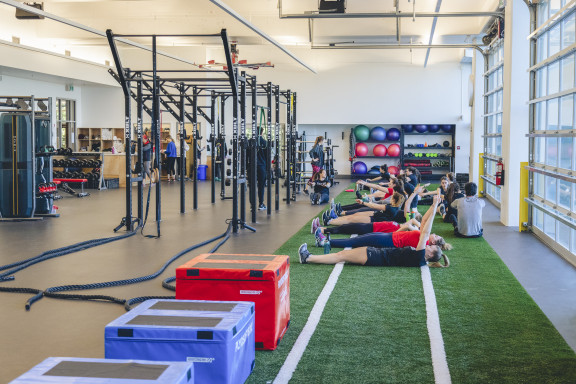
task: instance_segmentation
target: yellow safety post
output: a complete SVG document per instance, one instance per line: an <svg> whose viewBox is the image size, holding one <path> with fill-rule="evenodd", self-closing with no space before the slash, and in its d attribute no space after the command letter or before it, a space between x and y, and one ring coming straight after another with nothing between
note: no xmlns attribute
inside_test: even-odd
<svg viewBox="0 0 576 384"><path fill-rule="evenodd" d="M479 168L478 189L478 196L480 197L484 197L484 180L482 177L484 174L484 162L483 153L479 153Z"/></svg>
<svg viewBox="0 0 576 384"><path fill-rule="evenodd" d="M526 168L529 162L520 162L520 179L519 218L519 232L528 231L528 225L524 225L524 223L528 223L529 209L529 204L525 200L525 198L529 197L529 172Z"/></svg>

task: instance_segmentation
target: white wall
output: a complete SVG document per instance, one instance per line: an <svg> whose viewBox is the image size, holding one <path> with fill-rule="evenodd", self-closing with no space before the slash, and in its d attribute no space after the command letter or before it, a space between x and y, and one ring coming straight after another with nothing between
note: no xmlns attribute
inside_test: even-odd
<svg viewBox="0 0 576 384"><path fill-rule="evenodd" d="M73 91L66 91L65 87L67 83L64 79L60 79L53 77L35 75L31 75L26 78L3 74L1 66L0 68L0 95L5 96L33 96L36 98L52 98L52 145L56 146L57 135L56 134L56 98L71 99L77 101L77 111L80 111L82 104L82 86L75 86Z"/></svg>
<svg viewBox="0 0 576 384"><path fill-rule="evenodd" d="M456 166L459 172L468 172L468 149L470 116L467 100L463 101L463 94L467 95L467 82L471 66L458 63L433 65L426 68L410 66L371 64L352 64L348 66L331 69L317 75L305 72L279 73L268 71L257 73L259 82L271 81L284 89L289 88L298 93L298 116L299 132L305 131L309 137L315 137L327 133L333 144L341 146L334 151L336 162L335 167L340 175L350 175L349 148L349 130L359 124L388 126L406 124L456 124L456 140L461 149L457 153L458 162ZM379 159L370 159L369 167L379 163ZM346 132L343 141L341 132ZM393 159L387 162L392 165Z"/></svg>

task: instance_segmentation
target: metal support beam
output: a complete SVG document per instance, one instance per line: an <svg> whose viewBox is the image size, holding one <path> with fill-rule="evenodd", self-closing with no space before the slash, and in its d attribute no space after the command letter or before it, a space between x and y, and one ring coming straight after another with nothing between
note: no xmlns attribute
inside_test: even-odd
<svg viewBox="0 0 576 384"><path fill-rule="evenodd" d="M58 16L33 7L29 6L15 0L0 0L0 2L39 16L59 22L78 29L104 37L107 37L106 33L79 23ZM123 38L118 38L116 41L135 47L172 59L198 67L196 63L180 58L162 51L157 51L136 42Z"/></svg>
<svg viewBox="0 0 576 384"><path fill-rule="evenodd" d="M429 45L432 45L433 39L438 18L434 17L432 24L429 40ZM424 68L426 68L429 57L430 52L430 48L428 48L426 54L424 64ZM435 8L436 13L438 13L440 9L442 2L442 0L437 0L436 9Z"/></svg>
<svg viewBox="0 0 576 384"><path fill-rule="evenodd" d="M246 19L220 0L209 0L214 4L223 10L238 21L269 42L281 50L301 65L310 71L316 74L316 71L297 57L282 45L257 27L255 26Z"/></svg>

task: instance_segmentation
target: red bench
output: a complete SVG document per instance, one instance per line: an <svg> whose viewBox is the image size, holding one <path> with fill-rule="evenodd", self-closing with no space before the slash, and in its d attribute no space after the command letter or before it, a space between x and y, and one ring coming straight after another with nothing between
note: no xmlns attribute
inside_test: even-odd
<svg viewBox="0 0 576 384"><path fill-rule="evenodd" d="M82 197L89 196L89 193L85 192L84 191L84 183L88 181L88 179L82 178L78 179L66 178L54 178L53 181L56 182L60 182L61 184L61 190L68 193L72 195L76 195L78 197ZM81 185L81 191L79 194L66 183L71 183L70 182L80 183Z"/></svg>

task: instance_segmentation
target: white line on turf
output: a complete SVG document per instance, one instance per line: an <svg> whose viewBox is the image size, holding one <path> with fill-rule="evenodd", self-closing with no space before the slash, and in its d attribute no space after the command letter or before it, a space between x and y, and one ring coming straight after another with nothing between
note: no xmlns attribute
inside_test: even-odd
<svg viewBox="0 0 576 384"><path fill-rule="evenodd" d="M434 375L436 384L451 384L451 378L447 362L441 330L439 317L434 290L431 277L429 266L422 266L421 273L427 313L427 324L430 341L431 353Z"/></svg>
<svg viewBox="0 0 576 384"><path fill-rule="evenodd" d="M315 304L303 329L297 339L273 383L276 384L287 384L290 380L299 362L302 357L311 338L314 333L322 315L323 311L343 269L344 263L341 262L335 265L326 283ZM350 237L357 237L356 233Z"/></svg>

